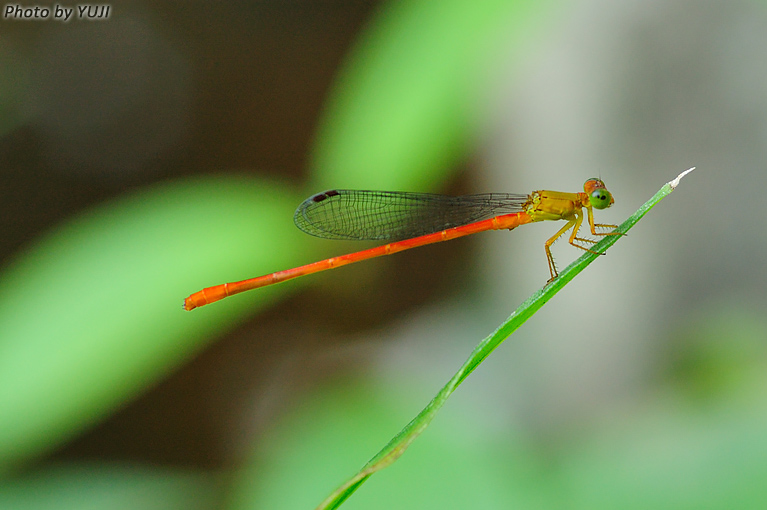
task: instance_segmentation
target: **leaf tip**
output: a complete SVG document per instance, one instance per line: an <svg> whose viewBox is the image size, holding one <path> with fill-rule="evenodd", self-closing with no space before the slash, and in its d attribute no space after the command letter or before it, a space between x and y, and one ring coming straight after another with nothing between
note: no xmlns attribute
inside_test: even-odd
<svg viewBox="0 0 767 510"><path fill-rule="evenodd" d="M672 190L676 188L679 184L682 178L691 172L696 169L696 167L692 167L678 175L677 177L668 183L671 186Z"/></svg>

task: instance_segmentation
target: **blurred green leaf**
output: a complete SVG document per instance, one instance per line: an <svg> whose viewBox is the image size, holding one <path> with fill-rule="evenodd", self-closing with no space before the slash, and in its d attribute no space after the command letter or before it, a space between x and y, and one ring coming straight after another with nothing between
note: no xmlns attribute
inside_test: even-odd
<svg viewBox="0 0 767 510"><path fill-rule="evenodd" d="M0 274L0 473L22 459L49 449L136 394L200 348L205 340L236 324L238 319L291 287L277 287L191 312L181 310L184 297L206 286L271 271L300 261L303 236L292 224L292 211L298 199L281 185L238 177L186 180L164 184L85 213L57 229L26 250Z"/></svg>
<svg viewBox="0 0 767 510"><path fill-rule="evenodd" d="M453 169L471 151L479 102L501 48L516 48L530 43L531 35L553 7L562 1L494 0L463 1L397 0L385 4L360 38L336 82L319 128L314 153L312 182L317 189L327 186L370 189L428 190L432 188L446 170Z"/></svg>
<svg viewBox="0 0 767 510"><path fill-rule="evenodd" d="M381 438L393 433L415 404L408 394L375 384L362 377L348 377L327 382L301 398L300 402L265 434L254 456L255 462L241 473L235 484L229 510L312 508L332 484L338 483L339 474L355 468L355 461L380 442ZM384 472L375 482L347 502L348 507L370 510L385 509L464 508L501 509L510 508L510 502L524 502L539 498L539 462L521 447L512 430L502 436L509 444L498 444L498 437L477 437L472 430L471 419L461 412L448 412L417 445L418 453L401 460L396 469ZM412 390L415 383L405 377L401 383Z"/></svg>
<svg viewBox="0 0 767 510"><path fill-rule="evenodd" d="M0 507L4 510L127 510L131 509L154 510L201 510L214 508L219 497L218 481L207 475L166 469L112 465L84 464L47 468L17 479L6 481L0 488Z"/></svg>
<svg viewBox="0 0 767 510"><path fill-rule="evenodd" d="M593 429L573 443L562 460L559 474L562 494L566 495L567 507L574 509L699 509L761 509L767 507L767 487L763 482L767 467L767 408L764 404L765 381L763 377L759 390L736 402L724 402L700 412L674 396L659 395L647 406L636 406L629 415L618 413L606 420L603 427Z"/></svg>
<svg viewBox="0 0 767 510"><path fill-rule="evenodd" d="M754 303L735 303L730 298L694 316L688 317L678 335L668 348L668 365L670 382L684 391L689 398L697 404L705 406L722 399L729 399L744 392L753 383L754 377L765 373L767 358L767 322L762 312L753 309Z"/></svg>

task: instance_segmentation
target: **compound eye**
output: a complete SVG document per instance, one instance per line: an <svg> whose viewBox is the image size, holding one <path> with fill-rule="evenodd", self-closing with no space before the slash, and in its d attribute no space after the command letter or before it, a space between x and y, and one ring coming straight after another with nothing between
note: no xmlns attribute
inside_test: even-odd
<svg viewBox="0 0 767 510"><path fill-rule="evenodd" d="M613 203L611 193L605 189L598 189L593 191L590 195L590 202L593 207L597 209L604 209L609 207Z"/></svg>

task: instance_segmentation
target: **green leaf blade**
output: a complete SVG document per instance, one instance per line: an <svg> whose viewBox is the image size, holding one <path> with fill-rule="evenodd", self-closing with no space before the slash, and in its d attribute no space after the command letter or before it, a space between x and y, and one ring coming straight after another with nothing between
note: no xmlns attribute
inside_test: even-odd
<svg viewBox="0 0 767 510"><path fill-rule="evenodd" d="M317 510L336 509L363 483L374 473L389 466L400 457L411 443L425 430L449 397L470 373L489 356L492 351L504 341L568 283L599 256L600 254L587 252L563 270L556 279L537 291L526 300L491 334L479 343L467 360L456 373L423 410L409 423L355 475L337 489L317 507ZM692 171L693 167L665 185L650 199L616 229L617 232L626 233L657 204L677 187L681 178ZM602 253L624 236L606 236L594 246L594 251Z"/></svg>

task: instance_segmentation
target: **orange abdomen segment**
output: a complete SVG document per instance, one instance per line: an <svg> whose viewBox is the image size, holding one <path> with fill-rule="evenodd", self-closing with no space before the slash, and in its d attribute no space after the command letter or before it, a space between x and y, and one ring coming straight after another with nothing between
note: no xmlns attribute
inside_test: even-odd
<svg viewBox="0 0 767 510"><path fill-rule="evenodd" d="M394 253L416 247L452 239L488 230L509 229L534 221L526 212L518 212L500 216L410 239L395 242L362 251L331 258L294 268L277 272L251 279L209 287L195 293L186 298L184 302L184 310L190 310L214 302L238 293L284 281L289 279L364 260Z"/></svg>

